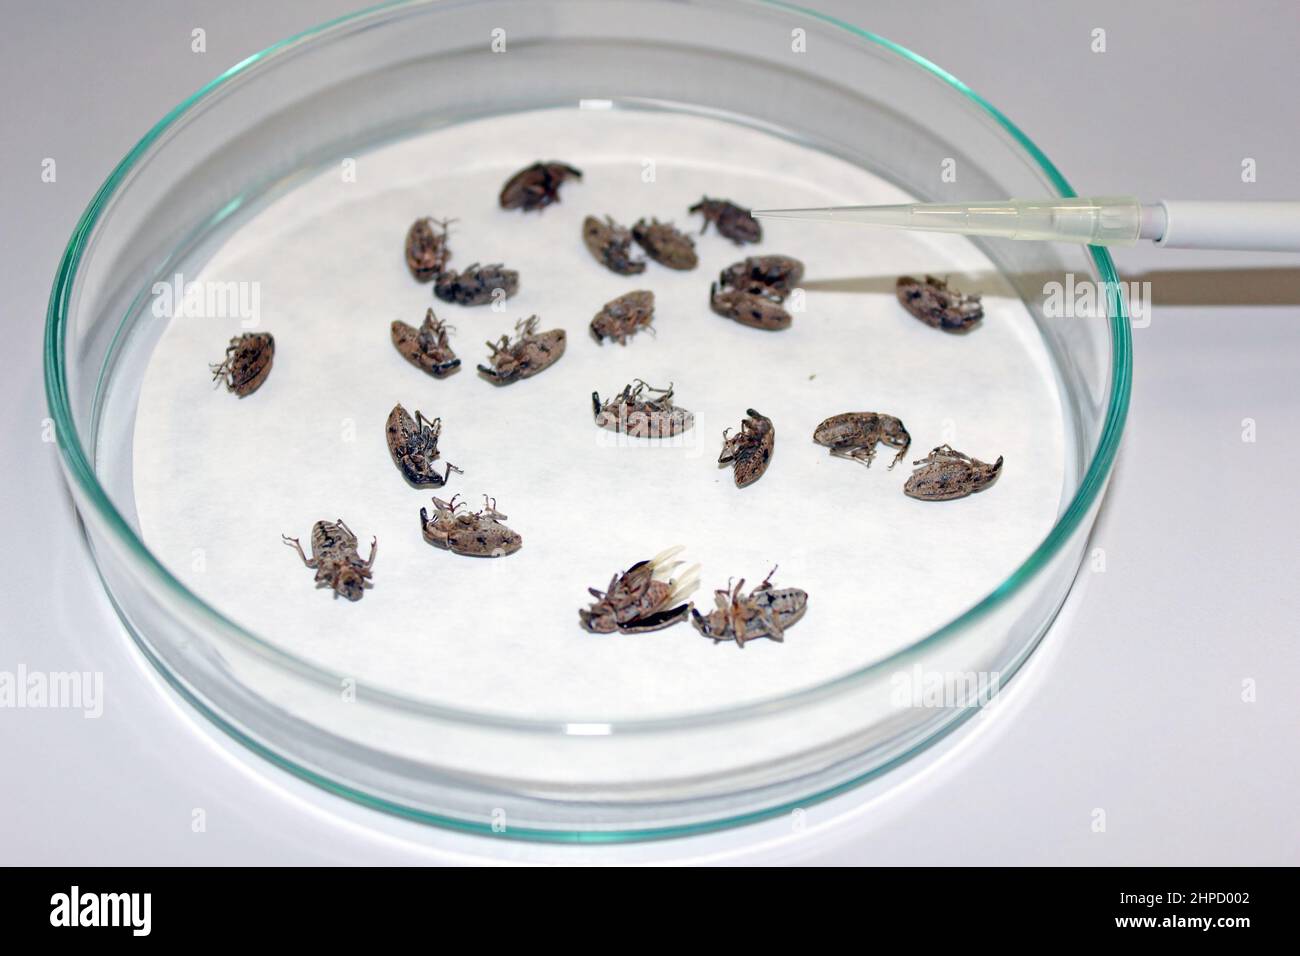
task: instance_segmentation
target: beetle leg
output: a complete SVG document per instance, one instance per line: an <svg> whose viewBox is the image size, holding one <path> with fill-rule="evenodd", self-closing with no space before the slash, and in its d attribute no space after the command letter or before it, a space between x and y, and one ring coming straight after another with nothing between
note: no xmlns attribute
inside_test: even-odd
<svg viewBox="0 0 1300 956"><path fill-rule="evenodd" d="M315 568L317 565L314 558L309 560L304 553L298 538L291 538L286 535L282 535L282 539L283 543L294 546L297 550L305 565L310 568Z"/></svg>
<svg viewBox="0 0 1300 956"><path fill-rule="evenodd" d="M435 440L440 434L441 423L438 417L431 422L421 414L423 413L417 409L415 417L417 427L422 428L427 426L433 431Z"/></svg>
<svg viewBox="0 0 1300 956"><path fill-rule="evenodd" d="M342 530L355 539L356 535L352 531L340 517L335 522Z"/></svg>
<svg viewBox="0 0 1300 956"><path fill-rule="evenodd" d="M369 556L365 564L365 569L370 569L373 565L375 560L377 549L377 537L372 537L372 542Z"/></svg>

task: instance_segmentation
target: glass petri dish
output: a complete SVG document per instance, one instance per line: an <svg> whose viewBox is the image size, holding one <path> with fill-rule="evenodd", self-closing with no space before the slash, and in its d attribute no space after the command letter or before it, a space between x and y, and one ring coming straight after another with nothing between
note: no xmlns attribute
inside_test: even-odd
<svg viewBox="0 0 1300 956"><path fill-rule="evenodd" d="M639 713L582 700L538 709L483 706L362 677L254 625L236 608L206 598L172 555L161 555L146 532L137 470L142 394L170 325L150 309L160 283L203 272L238 235L348 162L473 127L583 106L627 116L680 118L846 165L907 196L934 201L1074 193L1049 160L998 111L934 64L859 28L786 3L492 1L388 4L311 29L237 65L164 117L114 170L77 226L57 275L49 307L45 358L47 390L66 473L107 591L132 637L161 673L205 715L259 754L329 790L406 817L505 837L596 842L678 835L758 819L832 795L908 757L976 711L986 693L900 698L899 687L939 677L992 676L992 690L1009 680L1049 626L1072 584L1110 472L1127 410L1131 374L1129 325L1106 251L991 240L970 245L996 272L997 288L1025 314L1061 424L1053 515L1007 576L947 621L871 661L780 692ZM1096 317L1062 316L1044 307L1052 281L1094 282L1107 292ZM864 553L849 560L869 573L875 557ZM841 619L834 628L850 634L863 623Z"/></svg>

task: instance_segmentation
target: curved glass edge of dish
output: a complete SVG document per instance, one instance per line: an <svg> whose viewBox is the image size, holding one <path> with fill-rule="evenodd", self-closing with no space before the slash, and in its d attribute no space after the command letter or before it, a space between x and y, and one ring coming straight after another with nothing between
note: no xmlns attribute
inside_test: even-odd
<svg viewBox="0 0 1300 956"><path fill-rule="evenodd" d="M251 57L208 85L168 114L127 156L100 189L74 231L57 274L48 312L45 361L47 395L54 417L65 470L80 492L78 497L92 508L100 530L117 538L135 558L151 558L100 488L80 442L67 399L63 350L69 294L86 241L106 203L139 158L171 123L218 85L285 46L334 27L408 2L384 5L321 25ZM1087 471L1070 504L1041 545L1009 579L972 610L922 640L920 644L943 639L1007 597L1057 553L1097 503L1113 462L1128 405L1131 369L1129 329L1123 301L1115 291L1117 275L1105 249L1093 248L1089 252L1107 289L1110 314L1112 364L1110 398L1100 440ZM398 814L475 832L491 832L491 828L470 822L439 817L379 800L297 766L252 740L181 687L183 693L217 724L258 753L323 787ZM946 72L903 48L836 20L790 4L771 3L818 17L910 60L949 83L989 113L1029 152L1064 196L1074 192L1038 148L996 110ZM776 806L729 820L663 830L579 831L516 831L510 835L528 839L615 840L670 836L744 823L781 813L792 805ZM893 761L797 803L823 799L884 771L960 724L969 713L962 713ZM134 629L105 582L106 589L136 642L174 686L181 686L151 654L147 643ZM1024 647L1018 666L1042 637L1042 631ZM159 566L153 569L166 584L168 573ZM177 582L170 582L184 598L189 596ZM219 622L229 623L212 611Z"/></svg>

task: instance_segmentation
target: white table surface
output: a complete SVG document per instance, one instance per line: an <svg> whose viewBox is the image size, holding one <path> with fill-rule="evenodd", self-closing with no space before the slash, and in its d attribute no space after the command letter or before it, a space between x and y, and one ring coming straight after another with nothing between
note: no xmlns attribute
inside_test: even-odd
<svg viewBox="0 0 1300 956"><path fill-rule="evenodd" d="M46 301L57 259L79 214L118 158L169 108L231 63L300 28L348 10L344 0L84 3L3 1L0 214L0 334L0 512L8 543L0 557L0 670L102 671L106 709L97 721L73 711L0 709L0 863L391 863L524 861L951 864L955 863L1300 864L1300 646L1300 514L1296 502L1300 449L1300 256L1123 249L1116 258L1125 279L1152 282L1153 323L1135 332L1135 391L1127 438L1091 546L1106 549L1106 572L1084 571L1044 644L990 710L914 761L857 790L809 809L800 829L786 818L689 840L604 848L539 847L450 833L394 819L325 794L244 753L176 698L134 649L102 592L41 422L47 417L39 358ZM1037 141L1081 193L1137 193L1145 198L1282 199L1300 194L1300 139L1293 94L1300 85L1300 11L1292 2L1121 2L1100 0L1072 9L1025 0L984 4L822 1L820 7L922 52L986 95ZM193 28L207 30L207 53L190 52ZM57 158L57 182L41 182L43 158ZM1242 158L1256 159L1257 182L1241 182ZM1095 27L1107 30L1107 52L1089 50ZM1257 441L1241 441L1244 418L1256 420ZM205 810L206 832L192 832L193 809ZM1093 831L1095 809L1106 811L1106 832ZM1242 700L1245 680L1255 681L1255 701Z"/></svg>

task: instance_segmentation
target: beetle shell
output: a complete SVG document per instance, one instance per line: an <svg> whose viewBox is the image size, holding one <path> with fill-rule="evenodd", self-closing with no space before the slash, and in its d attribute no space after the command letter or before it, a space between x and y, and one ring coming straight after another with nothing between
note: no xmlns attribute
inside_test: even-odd
<svg viewBox="0 0 1300 956"><path fill-rule="evenodd" d="M642 329L649 329L653 320L655 303L653 291L637 290L625 294L606 303L593 319L590 325L591 334L601 343L606 337L625 346L630 337Z"/></svg>
<svg viewBox="0 0 1300 956"><path fill-rule="evenodd" d="M538 161L522 169L511 177L502 188L499 198L501 209L521 209L526 212L542 209L551 204L559 201L559 188L568 178L581 179L583 174L578 169L558 161Z"/></svg>
<svg viewBox="0 0 1300 956"><path fill-rule="evenodd" d="M242 398L254 393L266 380L272 367L275 347L272 335L268 333L248 333L231 339L222 362L210 366L214 381L223 380L229 391Z"/></svg>
<svg viewBox="0 0 1300 956"><path fill-rule="evenodd" d="M317 588L328 587L334 590L336 597L341 596L351 601L358 601L363 595L365 589L372 587L372 570L377 550L377 538L372 540L368 561L362 561L357 550L357 538L341 517L333 522L322 520L315 523L311 533L312 558L308 559L297 539L282 535L283 543L295 547L306 566L316 570L315 579Z"/></svg>
<svg viewBox="0 0 1300 956"><path fill-rule="evenodd" d="M457 370L462 363L450 347L448 339L448 327L434 315L433 308L428 308L423 324L418 329L400 320L395 320L391 325L391 338L398 352L412 364L436 378L444 378Z"/></svg>
<svg viewBox="0 0 1300 956"><path fill-rule="evenodd" d="M936 501L957 499L984 490L997 480L1003 465L1003 457L999 456L994 464L988 464L956 451L946 444L931 451L925 459L913 463L918 466L904 485L904 491L908 496L922 500Z"/></svg>
<svg viewBox="0 0 1300 956"><path fill-rule="evenodd" d="M690 604L676 602L695 588L697 566L689 569L679 578L667 577L680 563L668 560L682 549L673 547L652 559L638 562L622 573L615 572L605 592L589 587L588 592L597 600L587 608L579 610L580 624L591 633L638 633L659 630L686 619L690 611Z"/></svg>
<svg viewBox="0 0 1300 956"><path fill-rule="evenodd" d="M747 258L722 270L718 282L723 288L756 295L779 302L783 301L793 291L804 276L804 264L799 260L785 255L770 255Z"/></svg>
<svg viewBox="0 0 1300 956"><path fill-rule="evenodd" d="M715 590L715 608L705 616L692 606L691 612L693 624L700 633L716 642L733 641L742 649L747 641L762 637L783 643L785 631L802 617L807 607L808 594L797 588L774 589L770 583L775 567L762 584L748 595L742 595L744 579L724 590Z"/></svg>
<svg viewBox="0 0 1300 956"><path fill-rule="evenodd" d="M517 271L508 269L501 264L482 265L475 263L460 272L446 271L438 275L434 285L434 294L438 299L451 303L468 306L487 305L493 303L499 292L509 299L519 291L519 275Z"/></svg>
<svg viewBox="0 0 1300 956"><path fill-rule="evenodd" d="M535 315L516 323L516 337L512 342L508 335L503 335L497 343L489 342L491 366L478 365L478 370L486 379L497 385L505 385L537 374L554 364L564 353L566 345L566 335L563 329L535 332L539 317Z"/></svg>
<svg viewBox="0 0 1300 956"><path fill-rule="evenodd" d="M693 269L698 265L698 257L692 239L677 229L670 223L662 223L655 219L649 222L642 218L632 228L632 234L637 243L644 249L650 258L669 268L681 271Z"/></svg>
<svg viewBox="0 0 1300 956"><path fill-rule="evenodd" d="M603 222L593 216L586 216L582 228L584 244L596 260L617 274L630 275L643 273L647 265L644 258L635 258L633 254L633 236L631 231L615 222L611 217L606 216Z"/></svg>
<svg viewBox="0 0 1300 956"><path fill-rule="evenodd" d="M458 503L455 497L449 502L434 497L435 514L431 519L425 507L420 510L421 529L426 542L460 555L493 558L516 553L522 547L522 537L503 523L508 517L496 510L495 502L485 496L485 508L477 513L459 510L464 507L464 502Z"/></svg>
<svg viewBox="0 0 1300 956"><path fill-rule="evenodd" d="M929 326L951 333L966 333L984 317L979 294L964 295L948 287L947 282L927 275L923 282L907 276L897 279L896 292L899 301L909 313Z"/></svg>
<svg viewBox="0 0 1300 956"><path fill-rule="evenodd" d="M634 384L627 385L619 394L602 403L598 393L592 392L594 422L600 427L634 437L649 438L663 438L678 435L694 427L694 416L690 411L673 406L673 388L657 389L638 379ZM652 397L646 397L646 392L655 393Z"/></svg>
<svg viewBox="0 0 1300 956"><path fill-rule="evenodd" d="M742 422L740 431L730 438L724 430L724 446L718 460L719 465L734 465L733 475L737 488L746 487L761 478L770 463L774 448L775 429L771 420L751 408L747 410L747 418Z"/></svg>
<svg viewBox="0 0 1300 956"><path fill-rule="evenodd" d="M736 290L722 289L715 282L710 289L710 307L717 314L750 327L770 331L779 331L790 327L793 317L778 303L760 295Z"/></svg>
<svg viewBox="0 0 1300 956"><path fill-rule="evenodd" d="M849 412L832 416L823 421L816 429L813 436L816 443L828 447L832 455L860 461L869 466L874 458L876 444L881 443L899 450L890 465L891 470L906 453L911 441L910 436L900 419L890 415L871 412Z"/></svg>
<svg viewBox="0 0 1300 956"><path fill-rule="evenodd" d="M706 196L688 209L690 213L701 213L705 221L701 233L706 231L710 223L715 223L718 232L738 245L761 242L762 234L760 223L745 209L728 200L710 198Z"/></svg>
<svg viewBox="0 0 1300 956"><path fill-rule="evenodd" d="M386 424L386 440L393 460L407 481L415 486L429 486L442 487L452 470L461 471L449 463L442 475L437 474L435 463L440 456L437 446L441 430L441 420L435 418L431 423L417 410L414 420L399 403L391 411Z"/></svg>
<svg viewBox="0 0 1300 956"><path fill-rule="evenodd" d="M412 275L418 282L429 282L445 270L452 255L448 243L448 227L453 220L434 220L430 216L416 220L408 230L405 243L405 259ZM441 226L441 233L435 231L434 225Z"/></svg>

